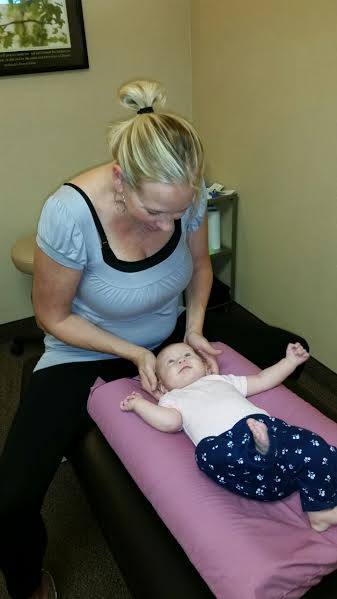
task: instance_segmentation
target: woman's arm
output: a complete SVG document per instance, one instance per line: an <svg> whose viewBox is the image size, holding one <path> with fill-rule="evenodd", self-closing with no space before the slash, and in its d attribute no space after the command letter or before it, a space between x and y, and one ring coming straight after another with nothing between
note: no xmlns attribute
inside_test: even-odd
<svg viewBox="0 0 337 599"><path fill-rule="evenodd" d="M203 327L206 309L210 293L213 277L212 267L209 255L208 244L208 234L207 213L199 229L189 234L188 238L188 242L193 261L193 274L190 282L186 290L186 326L185 341L203 357L208 367L209 372L213 374L218 374L219 370L215 356L221 354L221 350L214 349L203 335Z"/></svg>
<svg viewBox="0 0 337 599"><path fill-rule="evenodd" d="M37 322L42 329L69 345L100 352L117 355L131 361L137 365L143 386L148 391L148 382L152 390L156 388L157 382L154 372L155 358L151 351L126 341L103 330L81 317L72 313L72 302L81 279L82 271L65 267L54 261L38 248L34 257L33 302Z"/></svg>
<svg viewBox="0 0 337 599"><path fill-rule="evenodd" d="M180 413L176 409L159 406L154 404L142 397L143 396L135 391L119 403L122 411L132 411L134 412L147 423L158 430L165 432L176 432L182 429L182 418Z"/></svg>
<svg viewBox="0 0 337 599"><path fill-rule="evenodd" d="M188 243L193 262L193 274L190 282L186 290L186 332L193 331L202 334L205 313L211 289L213 277L212 267L209 255L208 244L208 235L207 214L198 230L188 234Z"/></svg>

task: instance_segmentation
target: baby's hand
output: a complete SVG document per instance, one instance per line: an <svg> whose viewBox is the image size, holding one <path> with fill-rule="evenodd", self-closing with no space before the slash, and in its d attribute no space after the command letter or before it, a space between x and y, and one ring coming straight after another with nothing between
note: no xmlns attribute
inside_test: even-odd
<svg viewBox="0 0 337 599"><path fill-rule="evenodd" d="M143 398L141 394L137 392L132 392L131 394L121 401L120 405L120 409L123 411L130 412L128 411L133 411L135 406L136 402Z"/></svg>
<svg viewBox="0 0 337 599"><path fill-rule="evenodd" d="M301 344L297 342L298 343L291 344L293 343L288 344L286 352L286 358L292 362L295 366L297 366L305 362L309 357L309 353L305 350Z"/></svg>

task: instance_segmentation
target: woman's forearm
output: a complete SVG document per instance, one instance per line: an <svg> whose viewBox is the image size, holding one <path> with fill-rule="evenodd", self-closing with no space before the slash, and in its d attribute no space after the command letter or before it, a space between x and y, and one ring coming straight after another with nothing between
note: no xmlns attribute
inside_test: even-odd
<svg viewBox="0 0 337 599"><path fill-rule="evenodd" d="M213 275L211 264L209 259L206 258L194 271L192 278L189 285L186 290L186 331L193 331L201 333L203 328L205 313L212 285Z"/></svg>
<svg viewBox="0 0 337 599"><path fill-rule="evenodd" d="M93 351L116 355L134 362L139 352L142 348L134 344L128 342L102 329L79 316L74 314L70 314L60 320L48 322L41 322L43 329L65 343L77 347Z"/></svg>

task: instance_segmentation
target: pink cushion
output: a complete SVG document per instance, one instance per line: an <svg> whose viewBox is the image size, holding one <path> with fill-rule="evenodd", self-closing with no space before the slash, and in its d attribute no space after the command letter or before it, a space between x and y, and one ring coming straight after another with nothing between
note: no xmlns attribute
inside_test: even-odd
<svg viewBox="0 0 337 599"><path fill-rule="evenodd" d="M298 494L276 503L262 503L239 497L219 487L199 471L194 461L194 446L183 432L172 434L157 432L132 413L122 413L119 408L120 400L133 390L139 390L139 382L128 378L94 387L88 403L89 412L135 481L179 543L217 598L225 599L293 599L301 597L312 586L318 583L322 576L337 568L337 526L322 534L312 531L301 509ZM253 402L276 416L319 433L331 444L337 445L337 425L283 386L255 397ZM257 367L227 346L217 343L213 345L224 349L219 361L221 373L248 374L260 371Z"/></svg>

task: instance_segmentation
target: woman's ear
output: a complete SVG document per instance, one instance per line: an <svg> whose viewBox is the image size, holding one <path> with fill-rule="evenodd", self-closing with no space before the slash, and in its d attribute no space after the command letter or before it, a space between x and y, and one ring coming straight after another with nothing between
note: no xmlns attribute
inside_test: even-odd
<svg viewBox="0 0 337 599"><path fill-rule="evenodd" d="M116 163L115 162L112 166L112 177L116 193L122 193L123 191L123 187L124 183L122 170L120 166Z"/></svg>

